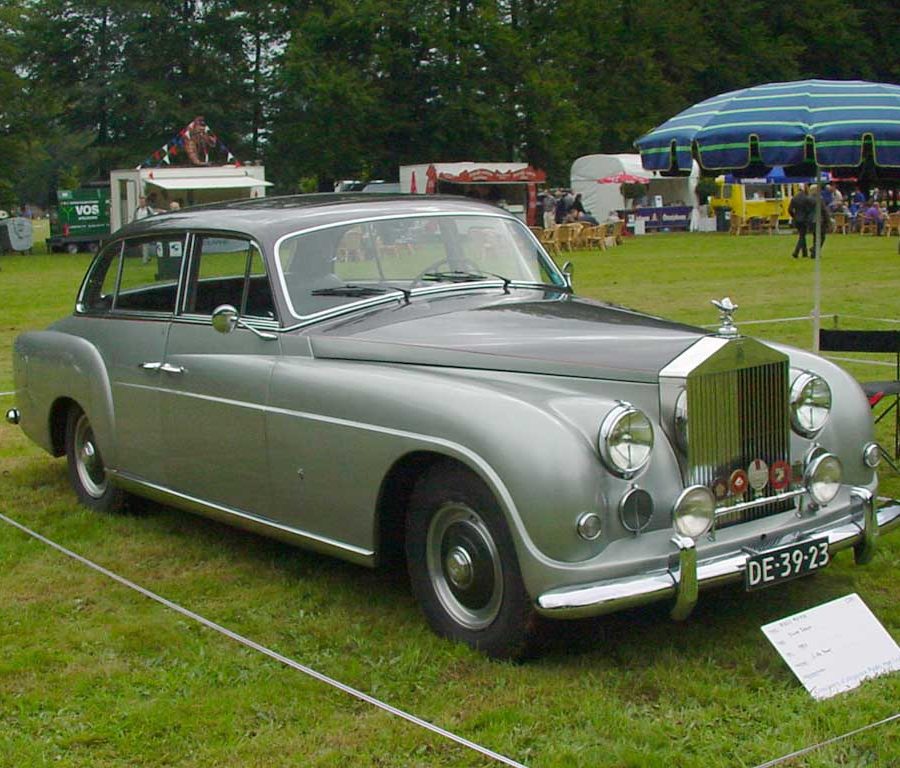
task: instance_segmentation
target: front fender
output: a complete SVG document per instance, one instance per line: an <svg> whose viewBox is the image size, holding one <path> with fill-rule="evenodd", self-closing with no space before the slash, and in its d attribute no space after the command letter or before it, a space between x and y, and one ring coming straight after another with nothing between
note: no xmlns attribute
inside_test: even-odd
<svg viewBox="0 0 900 768"><path fill-rule="evenodd" d="M863 459L863 446L874 439L874 429L872 413L865 394L856 379L839 366L821 357L799 349L783 346L778 348L790 356L792 368L811 372L821 376L829 383L832 395L832 410L827 422L813 441L841 459L844 471L844 482L851 485L869 487L875 480L874 471L865 465ZM808 442L794 434L794 445L808 446Z"/></svg>

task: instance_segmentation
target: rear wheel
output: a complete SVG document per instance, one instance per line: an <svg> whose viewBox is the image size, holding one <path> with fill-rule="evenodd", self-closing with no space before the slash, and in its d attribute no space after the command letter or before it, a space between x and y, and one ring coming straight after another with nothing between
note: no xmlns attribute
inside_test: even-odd
<svg viewBox="0 0 900 768"><path fill-rule="evenodd" d="M71 254L77 254L79 250L77 243L69 243L65 245L65 249L66 253Z"/></svg>
<svg viewBox="0 0 900 768"><path fill-rule="evenodd" d="M81 503L93 509L108 512L118 512L124 507L125 493L109 483L108 475L88 417L79 407L73 405L68 414L66 428L66 451L70 481Z"/></svg>
<svg viewBox="0 0 900 768"><path fill-rule="evenodd" d="M440 635L463 642L493 657L518 658L526 654L535 615L522 581L512 540L506 523L493 495L478 477L459 465L443 463L432 468L418 483L411 499L407 521L406 554L413 591L432 629Z"/></svg>

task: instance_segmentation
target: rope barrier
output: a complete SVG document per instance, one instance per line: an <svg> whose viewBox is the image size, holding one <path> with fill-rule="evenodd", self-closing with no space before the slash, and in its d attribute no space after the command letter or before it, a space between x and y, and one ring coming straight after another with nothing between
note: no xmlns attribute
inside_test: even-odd
<svg viewBox="0 0 900 768"><path fill-rule="evenodd" d="M10 391L8 392L0 392L0 397L15 395L16 391Z"/></svg>
<svg viewBox="0 0 900 768"><path fill-rule="evenodd" d="M395 716L445 738L495 761L514 768L527 768L524 765L384 702L257 643L161 596L73 552L6 516L0 513L1 520L48 546L128 588L137 592L180 614L278 662L339 690Z"/></svg>
<svg viewBox="0 0 900 768"><path fill-rule="evenodd" d="M863 316L850 315L833 313L828 315L822 315L820 319L830 318L836 323L843 318L871 322L893 324L900 324L900 320L888 318L878 318ZM812 315L805 316L756 320L742 320L737 322L738 326L793 322L808 321L814 320ZM702 324L700 327L707 328L717 328L721 323Z"/></svg>
<svg viewBox="0 0 900 768"><path fill-rule="evenodd" d="M840 356L826 355L821 355L830 360L861 364L866 365L870 365L894 368L895 364L890 362L884 361L869 360L857 358L852 358Z"/></svg>
<svg viewBox="0 0 900 768"><path fill-rule="evenodd" d="M891 722L900 718L900 712L882 720L826 740L775 759L758 765L754 768L770 768L803 755L820 748L835 743L844 739Z"/></svg>

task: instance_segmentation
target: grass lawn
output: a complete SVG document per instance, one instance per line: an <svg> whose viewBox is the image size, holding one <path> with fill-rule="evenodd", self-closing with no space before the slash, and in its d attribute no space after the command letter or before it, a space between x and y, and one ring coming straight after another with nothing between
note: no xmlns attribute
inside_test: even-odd
<svg viewBox="0 0 900 768"><path fill-rule="evenodd" d="M144 513L113 517L90 513L76 505L62 460L51 459L5 423L0 425L0 511L102 565L292 658L530 766L752 766L900 712L900 674L878 679L824 702L814 703L763 636L760 625L856 591L896 639L900 639L900 534L885 538L869 567L855 567L850 552L841 553L826 571L777 589L744 595L739 586L704 595L688 622L673 624L662 605L593 620L554 624L543 636L543 656L522 665L494 662L433 636L418 613L402 574L373 572L298 550L171 509L153 506ZM300 675L200 627L0 523L0 766L403 766L488 766L487 759ZM790 259L792 239L785 236L730 237L718 234L667 234L635 238L610 251L572 254L577 292L693 323L714 323L718 317L708 300L728 295L739 305L736 322L807 315L812 307L812 261ZM891 327L860 318L900 318L900 263L896 239L833 235L822 263L822 312L839 314L842 327ZM37 253L31 256L0 256L0 393L12 389L9 352L16 333L44 326L69 311L89 257ZM900 732L896 721L793 760L790 766L892 766L900 764ZM762 337L811 347L811 325L801 322L743 327ZM860 378L889 377L890 370L857 363L848 368ZM900 478L885 471L881 490L900 498ZM4 410L13 398L0 396Z"/></svg>

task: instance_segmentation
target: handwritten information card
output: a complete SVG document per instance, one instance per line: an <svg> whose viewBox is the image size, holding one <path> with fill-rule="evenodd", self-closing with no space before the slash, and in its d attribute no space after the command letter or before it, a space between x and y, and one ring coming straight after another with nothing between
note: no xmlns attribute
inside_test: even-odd
<svg viewBox="0 0 900 768"><path fill-rule="evenodd" d="M859 686L863 680L891 673L900 669L900 648L857 594L852 594L763 626L762 630L807 690L815 699L822 700Z"/></svg>

